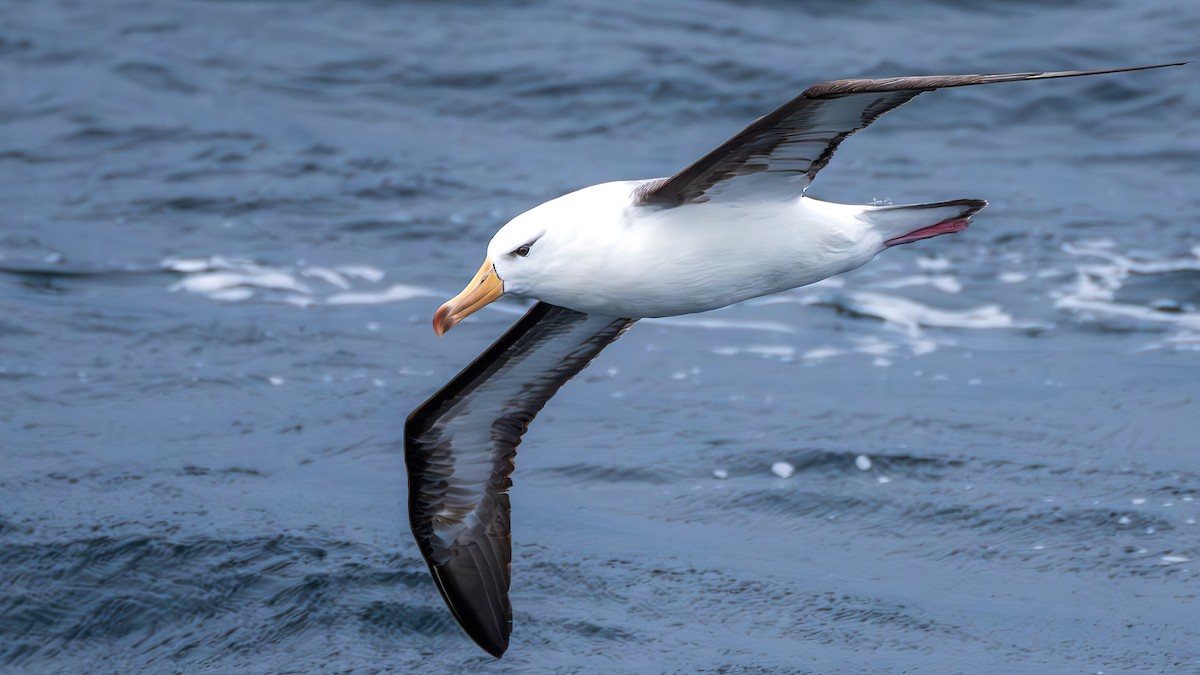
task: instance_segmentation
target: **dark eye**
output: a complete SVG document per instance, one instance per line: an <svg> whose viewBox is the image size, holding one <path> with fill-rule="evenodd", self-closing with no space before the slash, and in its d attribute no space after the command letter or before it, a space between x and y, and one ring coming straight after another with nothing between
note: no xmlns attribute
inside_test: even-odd
<svg viewBox="0 0 1200 675"><path fill-rule="evenodd" d="M529 244L523 245L516 249L513 253L518 256L525 257L530 253L531 248Z"/></svg>

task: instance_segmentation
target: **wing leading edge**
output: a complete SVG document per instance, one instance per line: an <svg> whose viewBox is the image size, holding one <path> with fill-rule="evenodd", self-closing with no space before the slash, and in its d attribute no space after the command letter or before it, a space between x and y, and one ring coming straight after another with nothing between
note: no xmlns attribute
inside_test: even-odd
<svg viewBox="0 0 1200 675"><path fill-rule="evenodd" d="M592 316L539 302L478 358L409 416L405 428L405 451L409 482L409 518L414 537L446 604L470 637L496 658L506 650L511 630L511 607L509 597L511 550L509 490L516 448L530 421L565 382L584 368L606 346L618 338L635 320Z"/></svg>
<svg viewBox="0 0 1200 675"><path fill-rule="evenodd" d="M872 79L837 80L814 85L781 107L757 120L723 144L672 177L648 182L639 188L636 198L643 205L670 207L713 199L780 201L799 197L829 160L844 139L924 92L945 88L1018 81L1063 78L1160 68L1185 64L1174 63L1104 70L1017 73L984 75L919 76Z"/></svg>

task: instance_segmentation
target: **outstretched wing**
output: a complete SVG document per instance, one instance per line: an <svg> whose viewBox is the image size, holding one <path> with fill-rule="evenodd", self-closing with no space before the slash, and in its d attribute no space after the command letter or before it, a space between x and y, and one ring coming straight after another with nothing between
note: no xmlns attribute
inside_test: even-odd
<svg viewBox="0 0 1200 675"><path fill-rule="evenodd" d="M1046 79L1112 73L1182 65L1177 63L1104 70L1019 73L988 75L930 76L838 80L815 85L773 112L759 119L720 146L674 176L648 182L638 189L637 199L640 204L672 207L687 203L719 199L763 201L781 201L800 196L845 138L922 93L942 88L1027 80Z"/></svg>
<svg viewBox="0 0 1200 675"><path fill-rule="evenodd" d="M409 518L417 544L448 607L471 638L492 655L500 657L507 647L511 630L510 579L511 545L508 490L517 446L530 421L567 380L584 368L605 347L620 336L635 320L593 316L539 302L478 358L409 416L405 428L405 447L409 486Z"/></svg>

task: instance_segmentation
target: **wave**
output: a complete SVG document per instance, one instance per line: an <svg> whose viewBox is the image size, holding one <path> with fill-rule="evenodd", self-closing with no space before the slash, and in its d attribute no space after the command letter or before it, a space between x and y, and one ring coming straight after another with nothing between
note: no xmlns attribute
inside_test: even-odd
<svg viewBox="0 0 1200 675"><path fill-rule="evenodd" d="M1200 245L1193 246L1188 255L1156 258L1129 255L1116 251L1113 240L1101 239L1064 244L1061 249L1073 256L1092 259L1097 262L1077 266L1075 277L1070 285L1055 294L1055 306L1071 313L1080 323L1098 325L1103 328L1159 331L1177 329L1178 333L1160 342L1152 343L1146 348L1157 348L1171 346L1192 348L1200 339L1200 311L1194 301L1195 277L1200 276ZM1128 296L1132 294L1131 286L1135 280L1145 281L1148 288L1140 289L1140 294L1153 296L1139 302ZM1179 274L1187 275L1188 283L1181 286L1172 283L1172 277Z"/></svg>

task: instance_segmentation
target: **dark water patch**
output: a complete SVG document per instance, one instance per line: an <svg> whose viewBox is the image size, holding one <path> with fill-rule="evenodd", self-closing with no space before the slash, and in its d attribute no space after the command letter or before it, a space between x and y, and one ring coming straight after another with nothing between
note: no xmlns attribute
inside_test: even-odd
<svg viewBox="0 0 1200 675"><path fill-rule="evenodd" d="M936 481L954 477L962 469L966 467L967 462L963 460L922 456L885 454L887 455L870 455L870 459L877 472L902 477L908 479Z"/></svg>
<svg viewBox="0 0 1200 675"><path fill-rule="evenodd" d="M428 637L434 637L453 633L460 630L452 617L436 605L415 605L402 602L374 601L362 610L359 615L363 630L376 633L385 638L401 638L414 633Z"/></svg>
<svg viewBox="0 0 1200 675"><path fill-rule="evenodd" d="M339 456L337 455L372 453L376 451L380 442L371 436L346 443L341 443L327 446L317 451L317 454L325 456ZM303 462L307 463L313 461L311 458L306 458Z"/></svg>
<svg viewBox="0 0 1200 675"><path fill-rule="evenodd" d="M32 331L27 329L18 323L14 322L10 320L0 319L0 337L26 337L36 334Z"/></svg>
<svg viewBox="0 0 1200 675"><path fill-rule="evenodd" d="M673 472L666 469L654 470L635 467L611 466L583 463L577 463L564 466L543 469L541 473L560 476L582 482L663 484L674 480Z"/></svg>
<svg viewBox="0 0 1200 675"><path fill-rule="evenodd" d="M166 68L158 64L139 62L129 62L117 66L114 71L141 86L156 92L167 91L185 94L192 94L197 92L197 88L182 80L175 74Z"/></svg>
<svg viewBox="0 0 1200 675"><path fill-rule="evenodd" d="M925 502L903 507L898 515L910 522L925 521L936 527L948 526L980 531L1003 537L1006 541L1017 542L1049 537L1067 540L1079 539L1093 541L1102 540L1121 531L1135 531L1151 524L1151 531L1169 533L1174 527L1167 518L1146 513L1135 513L1131 516L1117 510L1053 505L1006 506L994 504L933 503Z"/></svg>
<svg viewBox="0 0 1200 675"><path fill-rule="evenodd" d="M551 552L532 545L520 551L525 560L523 566L534 571L526 577L539 592L552 594L568 588L575 592L585 593L597 602L606 602L621 601L624 596L620 586L607 578L597 575L590 561L573 560L567 557L547 555ZM629 567L632 563L621 560L610 560L604 565L620 567ZM532 556L536 549L537 557Z"/></svg>
<svg viewBox="0 0 1200 675"><path fill-rule="evenodd" d="M911 609L903 604L883 602L876 598L865 598L829 592L800 599L806 610L825 622L832 622L833 629L818 628L814 636L827 640L842 627L857 624L879 624L891 630L899 629L905 632L936 632L941 636L961 639L966 637L963 631L953 626L940 625L931 619L915 615ZM854 629L850 628L846 632L851 634Z"/></svg>
<svg viewBox="0 0 1200 675"><path fill-rule="evenodd" d="M410 177L406 180L393 177L387 177L373 185L356 189L355 196L364 199L392 201L414 198L436 197L440 195L459 193L469 190L469 186L462 182L446 177Z"/></svg>
<svg viewBox="0 0 1200 675"><path fill-rule="evenodd" d="M1076 318L1075 329L1084 332L1093 333L1099 335L1133 335L1146 334L1151 335L1168 333L1172 330L1172 326L1156 323L1148 323L1131 317L1099 315L1081 311Z"/></svg>
<svg viewBox="0 0 1200 675"><path fill-rule="evenodd" d="M418 88L462 90L475 91L493 88L503 85L512 85L527 78L540 79L536 72L526 72L519 75L509 69L497 68L484 68L473 70L442 71L438 70L431 70L429 66L425 66L392 74L392 84Z"/></svg>
<svg viewBox="0 0 1200 675"><path fill-rule="evenodd" d="M38 371L21 369L14 369L6 366L0 367L0 379L13 381L28 378L41 376L43 373Z"/></svg>
<svg viewBox="0 0 1200 675"><path fill-rule="evenodd" d="M39 259L45 263L51 263L60 259L61 255L48 246L42 239L32 233L0 234L0 245L6 257L10 257L15 252L20 253L22 259ZM5 260L6 264L11 263L11 260Z"/></svg>
<svg viewBox="0 0 1200 675"><path fill-rule="evenodd" d="M47 281L59 278L68 280L82 278L102 282L108 279L119 279L133 275L161 274L165 271L159 266L131 264L120 268L93 266L87 263L48 263L43 260L13 260L0 262L0 274L9 274L19 277Z"/></svg>
<svg viewBox="0 0 1200 675"><path fill-rule="evenodd" d="M0 651L0 663L31 666L86 643L100 643L134 637L141 643L162 640L159 647L181 659L200 647L190 636L197 627L221 622L229 632L212 634L200 641L207 653L218 654L225 649L250 649L261 641L271 642L334 623L347 623L371 629L429 634L447 627L427 610L379 614L388 601L382 598L399 588L429 589L425 575L397 571L411 566L402 559L388 560L356 545L279 537L232 540L197 539L177 540L133 535L125 538L102 537L66 542L8 544L0 555L6 592L0 602L0 624L7 639Z"/></svg>
<svg viewBox="0 0 1200 675"><path fill-rule="evenodd" d="M38 154L24 150L4 150L0 152L0 161L8 161L25 164L38 164L53 161L53 159L47 156Z"/></svg>
<svg viewBox="0 0 1200 675"><path fill-rule="evenodd" d="M183 27L180 23L168 21L154 22L139 23L127 25L121 29L121 34L137 34L141 33L154 34L173 32L180 31Z"/></svg>
<svg viewBox="0 0 1200 675"><path fill-rule="evenodd" d="M181 469L180 474L186 476L209 476L214 474L221 475L263 476L264 474L256 469L239 467L227 467L215 470L205 467L187 465Z"/></svg>
<svg viewBox="0 0 1200 675"><path fill-rule="evenodd" d="M27 275L18 282L21 288L25 290L30 291L35 295L52 296L60 296L64 295L68 292L67 288L56 279L52 277L48 277L41 275Z"/></svg>
<svg viewBox="0 0 1200 675"><path fill-rule="evenodd" d="M0 536L14 535L19 534L28 534L32 532L32 528L28 526L17 523L0 516ZM4 481L0 480L0 485L4 485Z"/></svg>
<svg viewBox="0 0 1200 675"><path fill-rule="evenodd" d="M781 516L787 518L836 518L865 515L886 507L886 502L879 499L868 499L856 496L842 496L825 492L788 489L760 490L750 491L739 494L728 501L728 507L750 510L767 515Z"/></svg>
<svg viewBox="0 0 1200 675"><path fill-rule="evenodd" d="M580 621L561 624L561 628L569 632L574 633L588 640L618 642L627 642L643 641L647 640L618 626L608 625L599 625L590 622Z"/></svg>
<svg viewBox="0 0 1200 675"><path fill-rule="evenodd" d="M161 199L136 200L131 204L142 213L148 215L161 215L173 212L189 212L230 217L239 216L261 211L280 212L307 212L326 210L336 211L336 201L326 197L290 197L286 196L274 197L246 198L235 196L222 197L207 195L182 195Z"/></svg>
<svg viewBox="0 0 1200 675"><path fill-rule="evenodd" d="M16 38L5 36L0 36L0 56L10 56L29 52L34 46L32 41L27 38Z"/></svg>
<svg viewBox="0 0 1200 675"><path fill-rule="evenodd" d="M469 224L461 221L474 219L460 217L448 222L446 218L434 215L424 217L403 212L384 219L375 218L363 220L355 220L338 225L339 229L351 234L361 233L391 241L409 241L452 242L461 240L464 232L471 231L478 227L478 223L473 222ZM488 217L479 219L481 223L492 219Z"/></svg>
<svg viewBox="0 0 1200 675"><path fill-rule="evenodd" d="M317 65L314 70L320 76L309 76L314 78L323 77L319 84L354 84L363 82L367 78L361 73L376 73L391 66L392 60L382 56L362 56L362 57L338 60Z"/></svg>
<svg viewBox="0 0 1200 675"><path fill-rule="evenodd" d="M941 644L964 642L973 638L970 632L927 615L904 603L860 594L807 590L799 579L784 577L770 582L745 578L719 570L667 564L648 566L643 562L614 559L600 562L589 570L593 576L606 569L615 583L599 592L593 587L579 587L573 574L541 590L556 606L534 616L515 617L535 642L574 644L580 636L587 639L579 645L583 651L611 655L612 641L624 644L624 649L653 648L656 642L647 638L646 623L666 623L684 639L704 640L694 627L715 620L733 633L724 653L751 654L757 641L772 638L789 640L800 653L817 645L852 647L871 634L874 648L924 651L929 638ZM593 619L582 621L567 607L559 608L564 599L579 595L586 597L593 616L619 617L619 627ZM771 612L756 612L753 607L773 607ZM704 659L709 664L720 659Z"/></svg>
<svg viewBox="0 0 1200 675"><path fill-rule="evenodd" d="M96 55L94 52L84 50L47 48L34 44L32 49L21 49L18 53L17 62L31 66L47 66L51 67L60 66L74 62L83 61Z"/></svg>
<svg viewBox="0 0 1200 675"><path fill-rule="evenodd" d="M725 605L741 605L740 596L754 596L779 610L771 615L760 617L760 628L765 632L804 638L815 643L853 644L873 626L886 629L885 643L896 648L923 648L914 644L915 634L936 633L940 639L961 639L965 637L963 631L922 616L906 605L877 598L831 592L799 593L762 582L712 575L697 576L692 570L674 575L658 574L656 579L670 586L698 584L703 594L710 598L709 607L716 610Z"/></svg>
<svg viewBox="0 0 1200 675"><path fill-rule="evenodd" d="M100 126L89 126L74 132L59 140L67 143L103 146L106 151L124 151L133 149L143 145L164 144L184 137L188 132L182 127L137 126L120 129Z"/></svg>

